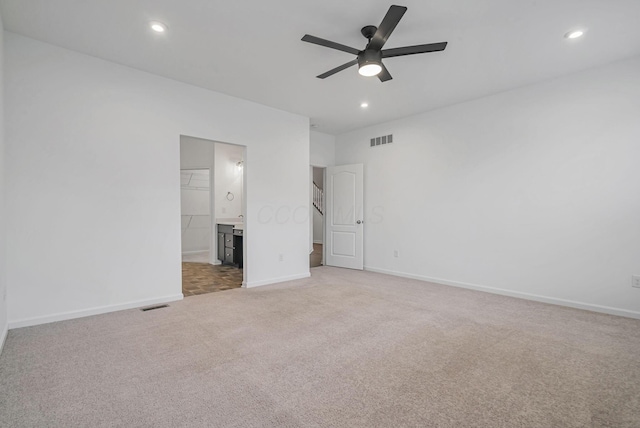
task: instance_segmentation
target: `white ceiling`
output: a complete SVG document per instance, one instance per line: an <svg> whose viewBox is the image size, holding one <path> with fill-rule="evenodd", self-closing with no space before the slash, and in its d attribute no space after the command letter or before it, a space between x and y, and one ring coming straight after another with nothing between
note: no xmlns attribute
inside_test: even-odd
<svg viewBox="0 0 640 428"><path fill-rule="evenodd" d="M6 30L163 76L310 117L318 131L335 134L530 84L640 54L640 0L401 0L409 9L384 48L444 41L450 42L445 52L385 59L385 63L394 79L385 83L358 75L357 68L353 67L324 80L314 77L352 59L352 55L299 41L305 33L362 49L366 42L359 29L368 24L378 25L391 3L379 0L241 0L231 1L209 0L0 0L0 8ZM148 26L150 20L160 20L169 26L168 34L154 34ZM562 36L573 28L588 28L586 35L578 40L567 40ZM359 107L364 100L371 105L366 110Z"/></svg>

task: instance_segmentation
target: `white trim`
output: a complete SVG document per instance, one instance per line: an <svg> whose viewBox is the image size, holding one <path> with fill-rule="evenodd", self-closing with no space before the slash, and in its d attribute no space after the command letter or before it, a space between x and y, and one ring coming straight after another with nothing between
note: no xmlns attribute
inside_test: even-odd
<svg viewBox="0 0 640 428"><path fill-rule="evenodd" d="M174 295L168 296L129 302L120 304L103 306L87 309L65 312L49 315L31 318L26 318L9 322L9 329L13 329L66 320L95 315L140 307L156 304L182 300L184 297L182 293Z"/></svg>
<svg viewBox="0 0 640 428"><path fill-rule="evenodd" d="M314 240L313 243L316 244L323 244L323 240Z"/></svg>
<svg viewBox="0 0 640 428"><path fill-rule="evenodd" d="M364 269L368 271L430 282L445 285L485 292L540 302L568 307L630 318L640 319L640 312L587 303L568 300L545 296L508 290L492 287L480 285L418 275L365 266Z"/></svg>
<svg viewBox="0 0 640 428"><path fill-rule="evenodd" d="M8 325L5 325L5 327L1 334L0 335L0 356L2 353L3 349L6 339L8 335Z"/></svg>
<svg viewBox="0 0 640 428"><path fill-rule="evenodd" d="M250 282L243 281L242 286L244 288L251 288L266 285L278 283L300 279L311 277L310 272L306 272L306 273L275 278L260 281Z"/></svg>
<svg viewBox="0 0 640 428"><path fill-rule="evenodd" d="M192 251L182 252L181 255L184 256L188 256L196 254L209 253L209 250L199 250L197 251ZM212 265L219 265L223 263L218 259L215 259L213 262L209 261L204 263L208 263Z"/></svg>

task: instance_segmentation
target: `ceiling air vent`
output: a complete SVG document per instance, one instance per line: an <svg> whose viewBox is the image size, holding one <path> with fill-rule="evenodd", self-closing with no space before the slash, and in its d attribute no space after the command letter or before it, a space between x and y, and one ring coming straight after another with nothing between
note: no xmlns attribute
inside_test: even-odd
<svg viewBox="0 0 640 428"><path fill-rule="evenodd" d="M372 138L370 140L370 147L373 147L387 144L391 144L393 141L393 136L394 135L390 134L384 136Z"/></svg>

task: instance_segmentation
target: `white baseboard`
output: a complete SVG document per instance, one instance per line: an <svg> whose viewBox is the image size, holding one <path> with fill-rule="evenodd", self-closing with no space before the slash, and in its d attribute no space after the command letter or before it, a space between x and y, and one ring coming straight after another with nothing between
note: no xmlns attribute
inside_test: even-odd
<svg viewBox="0 0 640 428"><path fill-rule="evenodd" d="M5 326L2 332L0 332L0 356L2 353L3 349L8 333L8 325L5 325Z"/></svg>
<svg viewBox="0 0 640 428"><path fill-rule="evenodd" d="M129 302L120 304L103 306L87 309L66 312L38 317L20 319L13 321L9 321L9 329L13 329L72 319L95 315L157 304L181 300L184 298L183 293L168 296Z"/></svg>
<svg viewBox="0 0 640 428"><path fill-rule="evenodd" d="M244 288L251 288L266 285L274 284L289 281L306 278L311 277L310 272L306 272L306 273L275 278L259 281L249 282L243 281L242 286Z"/></svg>
<svg viewBox="0 0 640 428"><path fill-rule="evenodd" d="M187 251L182 251L181 255L191 255L196 254L207 253L210 251L207 249L203 250Z"/></svg>
<svg viewBox="0 0 640 428"><path fill-rule="evenodd" d="M365 266L365 270L373 272L386 274L401 277L420 280L445 285L480 291L512 297L569 307L613 315L637 319L640 319L640 312L581 302L550 297L527 293L519 292L486 286L443 279L424 276Z"/></svg>
<svg viewBox="0 0 640 428"><path fill-rule="evenodd" d="M316 244L323 244L323 240L314 240L313 243Z"/></svg>

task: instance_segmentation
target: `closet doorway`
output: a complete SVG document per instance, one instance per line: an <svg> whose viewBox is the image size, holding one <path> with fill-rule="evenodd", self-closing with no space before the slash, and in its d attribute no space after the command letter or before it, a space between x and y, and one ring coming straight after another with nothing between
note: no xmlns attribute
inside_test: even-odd
<svg viewBox="0 0 640 428"><path fill-rule="evenodd" d="M245 266L244 259L246 240L244 229L245 206L244 201L245 147L187 136L180 136L180 182L182 277L182 290L185 297L242 287Z"/></svg>

